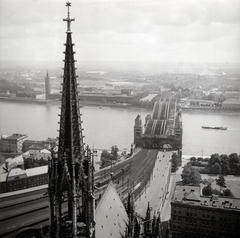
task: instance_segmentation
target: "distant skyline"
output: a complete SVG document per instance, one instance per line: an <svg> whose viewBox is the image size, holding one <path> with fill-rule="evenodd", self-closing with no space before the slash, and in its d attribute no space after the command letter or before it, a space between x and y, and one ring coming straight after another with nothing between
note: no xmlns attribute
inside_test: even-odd
<svg viewBox="0 0 240 238"><path fill-rule="evenodd" d="M76 52L75 58L80 61L148 61L171 62L240 62L240 0L234 0L106 0L72 0L71 17L76 19L72 24L74 48ZM64 44L66 36L66 23L61 20L67 16L66 1L60 0L0 0L0 61L7 60L19 61L23 60L56 61L63 59Z"/></svg>

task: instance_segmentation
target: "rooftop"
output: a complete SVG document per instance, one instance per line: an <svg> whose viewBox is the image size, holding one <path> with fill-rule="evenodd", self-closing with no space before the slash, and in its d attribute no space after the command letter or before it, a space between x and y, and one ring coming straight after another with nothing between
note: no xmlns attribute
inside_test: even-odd
<svg viewBox="0 0 240 238"><path fill-rule="evenodd" d="M14 163L16 163L16 165L23 165L24 163L22 155L20 155L16 157L12 159L13 158L10 158L6 159L6 163L7 161L9 166L10 165Z"/></svg>
<svg viewBox="0 0 240 238"><path fill-rule="evenodd" d="M222 196L215 195L207 197L208 196L201 196L201 190L200 186L181 186L179 185L175 187L174 196L172 202L176 204L176 203L185 204L196 206L207 207L216 208L227 209L236 210L240 211L240 198L220 197Z"/></svg>
<svg viewBox="0 0 240 238"><path fill-rule="evenodd" d="M111 237L124 237L125 235L126 228L128 223L128 217L124 206L112 182L111 181L105 192L96 209L96 237L108 238Z"/></svg>
<svg viewBox="0 0 240 238"><path fill-rule="evenodd" d="M240 99L228 99L224 101L223 104L231 103L232 104L240 104Z"/></svg>
<svg viewBox="0 0 240 238"><path fill-rule="evenodd" d="M25 175L27 173L25 171L20 168L14 168L9 171L11 172L9 172L7 177L10 178L8 177L13 177L21 175Z"/></svg>
<svg viewBox="0 0 240 238"><path fill-rule="evenodd" d="M3 139L7 140L15 140L27 138L28 136L25 134L15 133L17 134L13 134L10 136L8 136Z"/></svg>
<svg viewBox="0 0 240 238"><path fill-rule="evenodd" d="M27 169L25 171L28 177L34 176L42 174L44 174L48 173L48 166L46 165L47 166L42 166L33 168Z"/></svg>

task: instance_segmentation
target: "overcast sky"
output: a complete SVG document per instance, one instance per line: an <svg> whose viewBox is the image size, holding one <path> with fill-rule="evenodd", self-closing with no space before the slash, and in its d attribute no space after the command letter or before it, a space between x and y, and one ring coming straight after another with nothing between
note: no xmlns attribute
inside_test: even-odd
<svg viewBox="0 0 240 238"><path fill-rule="evenodd" d="M173 62L240 62L240 0L234 0L72 0L71 15L75 20L72 25L74 48L77 60L92 61L150 61ZM62 20L67 14L67 9L63 0L0 0L0 60L56 60L63 59L66 25Z"/></svg>

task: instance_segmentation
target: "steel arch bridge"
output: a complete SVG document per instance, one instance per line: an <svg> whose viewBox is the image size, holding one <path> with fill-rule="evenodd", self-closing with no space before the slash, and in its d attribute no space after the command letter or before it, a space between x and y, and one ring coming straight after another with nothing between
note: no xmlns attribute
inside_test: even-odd
<svg viewBox="0 0 240 238"><path fill-rule="evenodd" d="M152 113L152 115L148 115L145 120L144 130L139 139L142 141L140 143L142 148L157 149L181 149L182 145L182 129L181 110L175 101L167 100L160 100L155 102Z"/></svg>

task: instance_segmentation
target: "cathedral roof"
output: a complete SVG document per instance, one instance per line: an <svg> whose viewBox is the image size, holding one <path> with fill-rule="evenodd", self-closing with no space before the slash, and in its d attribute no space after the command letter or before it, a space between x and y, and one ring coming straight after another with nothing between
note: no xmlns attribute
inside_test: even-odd
<svg viewBox="0 0 240 238"><path fill-rule="evenodd" d="M105 192L96 209L95 216L96 225L95 227L96 233L96 237L106 238L110 238L112 237L116 238L120 237L124 237L127 228L128 222L128 216L126 212L125 208L112 182L110 182Z"/></svg>

